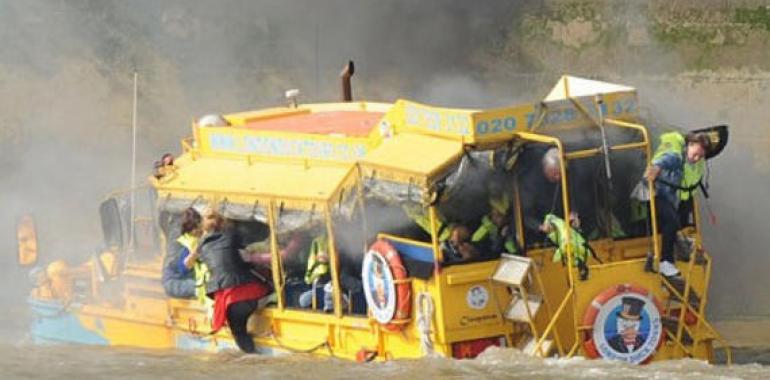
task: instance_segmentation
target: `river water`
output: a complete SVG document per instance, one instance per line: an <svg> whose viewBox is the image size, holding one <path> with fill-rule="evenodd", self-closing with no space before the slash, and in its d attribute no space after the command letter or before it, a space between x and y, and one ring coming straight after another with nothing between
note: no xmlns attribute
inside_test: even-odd
<svg viewBox="0 0 770 380"><path fill-rule="evenodd" d="M770 367L754 363L734 365L730 367L691 360L668 361L644 366L637 366L578 358L568 359L540 359L526 356L515 350L492 348L473 360L429 359L360 364L331 358L322 358L299 354L274 357L241 354L235 351L215 354L207 354L177 351L148 351L129 349L75 346L34 346L20 343L0 345L0 379L131 379L204 379L225 378L229 380L242 379L478 379L645 379L770 379ZM766 358L766 351L759 355Z"/></svg>
<svg viewBox="0 0 770 380"><path fill-rule="evenodd" d="M713 365L693 360L680 360L655 363L643 366L578 358L566 359L543 359L527 356L516 350L492 347L474 360L460 360L433 358L362 364L338 359L299 354L285 355L272 357L242 354L236 350L213 354L175 350L142 350L138 349L71 345L37 346L31 343L28 334L29 313L24 301L26 291L19 285L23 278L6 276L0 279L0 285L17 284L0 288L13 291L0 292L0 305L7 305L0 314L0 380L13 379L45 379L68 380L115 379L135 380L140 379L225 379L229 380L248 379L357 379L397 379L401 380L446 379L681 379L770 379L770 320L725 322L718 326L731 343L747 347L733 351L735 361L741 364L731 366Z"/></svg>

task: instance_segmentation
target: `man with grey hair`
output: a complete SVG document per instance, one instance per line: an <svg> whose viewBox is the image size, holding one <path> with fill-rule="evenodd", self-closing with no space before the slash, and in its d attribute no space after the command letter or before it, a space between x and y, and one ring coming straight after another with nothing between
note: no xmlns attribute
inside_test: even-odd
<svg viewBox="0 0 770 380"><path fill-rule="evenodd" d="M562 157L557 147L538 145L527 146L522 152L517 165L517 171L519 179L519 188L525 231L525 239L528 246L547 241L546 233L549 227L542 224L545 215L552 214L560 216L564 215L562 197ZM568 184L570 192L570 222L574 227L589 231L596 227L595 214L593 210L594 188L591 179L590 173L585 170L590 167L583 165L570 165L568 173Z"/></svg>

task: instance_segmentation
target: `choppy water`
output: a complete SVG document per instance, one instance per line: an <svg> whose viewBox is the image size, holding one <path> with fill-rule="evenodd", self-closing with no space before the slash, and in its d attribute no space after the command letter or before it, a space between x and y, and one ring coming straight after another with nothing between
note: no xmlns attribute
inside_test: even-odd
<svg viewBox="0 0 770 380"><path fill-rule="evenodd" d="M188 380L222 378L229 379L472 379L648 379L770 379L770 367L757 364L742 364L728 367L691 360L670 361L643 366L579 359L539 359L526 356L513 349L490 349L475 360L430 359L360 364L346 361L302 355L291 355L268 357L228 352L217 354L207 354L173 351L144 351L110 348L71 346L35 346L2 344L0 348L0 378L5 379L147 379L183 379Z"/></svg>
<svg viewBox="0 0 770 380"><path fill-rule="evenodd" d="M645 379L770 379L770 347L734 350L735 361L743 363L729 367L690 360L669 361L643 366L637 366L579 358L567 359L542 359L526 356L516 350L492 348L475 360L430 359L361 364L347 361L298 354L270 357L242 354L236 351L213 354L167 350L145 350L67 345L53 346L33 346L26 337L28 313L21 297L11 297L7 292L0 295L0 305L11 305L0 314L0 380L13 379L45 379L68 380L115 379L137 380L142 379L225 379L229 380L248 379L357 379L388 379L411 380L436 379ZM766 329L766 325L748 324L737 328L754 336L758 330Z"/></svg>

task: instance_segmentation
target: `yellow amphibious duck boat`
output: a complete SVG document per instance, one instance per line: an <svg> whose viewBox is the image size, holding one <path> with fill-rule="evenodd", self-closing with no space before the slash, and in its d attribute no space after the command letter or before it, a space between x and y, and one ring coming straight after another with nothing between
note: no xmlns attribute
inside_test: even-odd
<svg viewBox="0 0 770 380"><path fill-rule="evenodd" d="M705 317L712 261L702 245L698 206L681 235L680 279L668 280L656 272L661 246L652 206L630 196L652 154L651 137L638 118L639 102L635 88L564 75L543 101L506 108L481 110L440 108L405 100L388 103L351 101L349 89L343 103L297 104L293 97L288 106L208 117L192 124L191 137L182 140L182 153L166 163L145 187L111 195L100 207L105 248L84 264L72 265L58 259L33 272L36 285L28 301L34 313L32 336L39 343L68 342L100 345L213 350L236 347L227 330L210 334L210 305L194 299L169 298L161 285L162 260L170 243L178 237L180 212L189 207L214 207L269 255L265 266L275 294L249 320L249 329L261 354L300 352L357 360L385 360L431 356L471 359L490 346L514 347L534 356L602 358L637 363L689 357L713 361L716 342L731 360L729 348ZM306 282L310 240L329 253L329 282ZM21 263L34 263L34 223L27 218L19 227ZM561 160L555 183L541 180L540 156L555 147ZM512 237L503 248L476 244L479 231ZM562 237L530 228L527 218L561 224ZM580 229L563 226L574 212L579 209ZM286 254L296 235L305 236L303 247ZM532 211L538 197L546 197L547 210ZM492 212L505 216L503 223L489 223ZM135 212L127 207L130 196L136 200ZM142 198L148 198L145 211L141 211Z"/></svg>

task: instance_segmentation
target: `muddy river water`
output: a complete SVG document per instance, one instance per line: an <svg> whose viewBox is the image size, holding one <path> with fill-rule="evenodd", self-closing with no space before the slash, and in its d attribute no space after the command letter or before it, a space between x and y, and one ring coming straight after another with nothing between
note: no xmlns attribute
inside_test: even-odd
<svg viewBox="0 0 770 380"><path fill-rule="evenodd" d="M770 366L755 363L770 360L770 350L742 350L738 352L738 361L755 362L729 366L708 364L692 360L668 361L645 366L634 366L618 363L581 359L539 359L526 356L513 349L490 349L474 360L455 360L435 358L416 360L361 364L335 359L320 358L307 355L287 355L275 357L244 355L234 351L215 354L208 354L174 351L145 351L129 349L71 346L33 346L23 343L0 345L0 378L5 379L160 379L354 379L588 379L766 379L770 378Z"/></svg>

